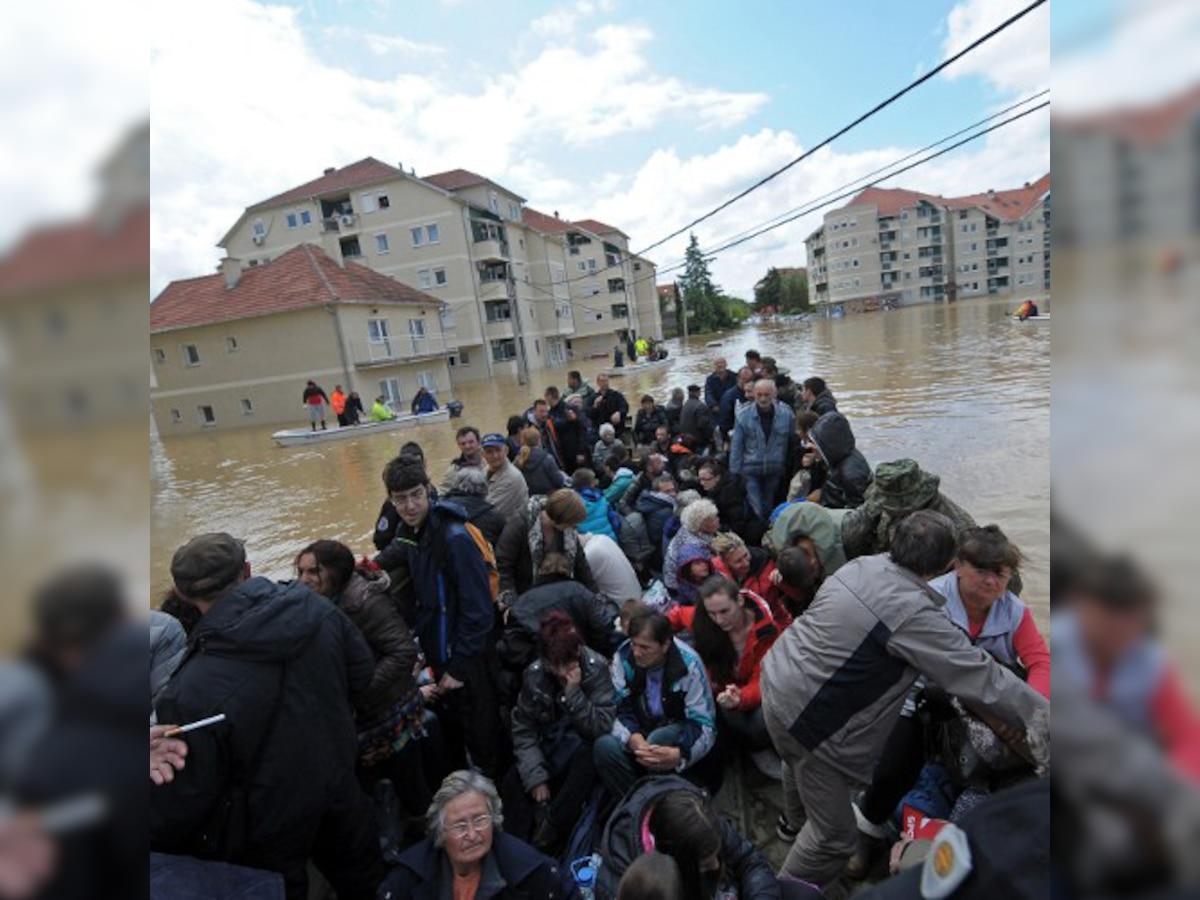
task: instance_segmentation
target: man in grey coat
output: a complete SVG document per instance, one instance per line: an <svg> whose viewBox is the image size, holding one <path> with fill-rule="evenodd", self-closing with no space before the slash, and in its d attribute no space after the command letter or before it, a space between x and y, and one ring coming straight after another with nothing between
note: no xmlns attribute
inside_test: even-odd
<svg viewBox="0 0 1200 900"><path fill-rule="evenodd" d="M497 433L490 433L483 436L481 443L483 457L487 467L488 499L494 508L506 518L511 518L523 512L529 499L529 493L527 483L521 471L515 467L507 457L507 445L504 435Z"/></svg>
<svg viewBox="0 0 1200 900"><path fill-rule="evenodd" d="M950 519L936 512L918 511L898 523L889 553L852 560L825 581L809 609L784 632L764 658L761 681L765 719L771 738L784 762L785 815L791 827L802 825L782 869L788 874L826 887L836 882L857 845L857 827L850 797L854 782L868 782L909 690L920 674L961 699L969 708L987 713L1004 724L1002 738L1018 740L1036 719L1044 729L1049 702L969 640L940 609L945 600L926 583L946 571L957 553L956 531Z"/></svg>

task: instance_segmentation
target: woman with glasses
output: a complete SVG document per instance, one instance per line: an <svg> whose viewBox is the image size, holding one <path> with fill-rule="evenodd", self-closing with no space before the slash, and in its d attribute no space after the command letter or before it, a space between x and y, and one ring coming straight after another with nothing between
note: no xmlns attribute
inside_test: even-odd
<svg viewBox="0 0 1200 900"><path fill-rule="evenodd" d="M503 832L502 803L493 782L481 774L465 769L449 774L434 796L426 817L428 837L403 853L397 866L390 871L379 892L379 900L442 900L473 900L477 897L492 900L579 900L578 890L568 871L527 844Z"/></svg>

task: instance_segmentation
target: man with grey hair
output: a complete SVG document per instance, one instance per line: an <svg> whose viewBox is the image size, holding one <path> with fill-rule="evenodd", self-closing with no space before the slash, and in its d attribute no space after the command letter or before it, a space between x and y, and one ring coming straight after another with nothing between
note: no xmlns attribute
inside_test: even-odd
<svg viewBox="0 0 1200 900"><path fill-rule="evenodd" d="M458 504L466 512L466 520L475 525L489 542L495 545L507 522L506 517L497 511L489 499L489 484L485 471L471 467L451 468L443 482L441 500Z"/></svg>
<svg viewBox="0 0 1200 900"><path fill-rule="evenodd" d="M778 401L776 384L771 379L761 379L753 384L754 404L743 409L737 414L732 435L729 469L745 477L748 500L756 515L766 519L774 506L787 465L787 452L794 425L794 413L787 405Z"/></svg>
<svg viewBox="0 0 1200 900"><path fill-rule="evenodd" d="M843 566L825 581L809 608L778 639L765 658L760 679L767 730L784 762L783 778L785 813L779 824L780 834L796 835L782 871L825 888L836 882L857 846L857 824L850 796L854 782L868 782L911 686L919 676L954 693L968 708L988 713L1003 724L1005 739L1020 740L1034 721L1045 722L1049 702L971 641L940 609L945 600L926 583L948 570L958 550L954 524L942 514L920 510L897 524L889 554L861 557Z"/></svg>
<svg viewBox="0 0 1200 900"><path fill-rule="evenodd" d="M379 892L379 900L398 900L416 897L526 897L537 900L578 898L578 890L567 869L501 829L503 817L501 800L492 780L467 769L448 774L435 794L427 814L427 837L403 853L396 867L392 869Z"/></svg>

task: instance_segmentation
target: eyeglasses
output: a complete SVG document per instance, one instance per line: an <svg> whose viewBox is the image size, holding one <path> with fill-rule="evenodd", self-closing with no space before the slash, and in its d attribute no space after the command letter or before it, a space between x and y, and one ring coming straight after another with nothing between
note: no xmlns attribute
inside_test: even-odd
<svg viewBox="0 0 1200 900"><path fill-rule="evenodd" d="M446 826L445 830L447 834L458 839L466 837L471 831L482 832L492 825L493 819L490 814L483 814L466 821L459 822Z"/></svg>

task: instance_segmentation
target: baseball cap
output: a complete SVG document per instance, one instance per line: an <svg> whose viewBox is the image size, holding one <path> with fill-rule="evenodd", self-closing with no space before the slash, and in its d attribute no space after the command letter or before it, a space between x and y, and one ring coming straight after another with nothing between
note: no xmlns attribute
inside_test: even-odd
<svg viewBox="0 0 1200 900"><path fill-rule="evenodd" d="M203 597L211 595L232 583L245 567L246 556L243 542L224 532L203 534L193 538L177 550L171 562L171 572L177 589L186 596Z"/></svg>
<svg viewBox="0 0 1200 900"><path fill-rule="evenodd" d="M506 445L506 438L502 435L498 433L488 433L483 436L480 443L482 447L497 447Z"/></svg>

